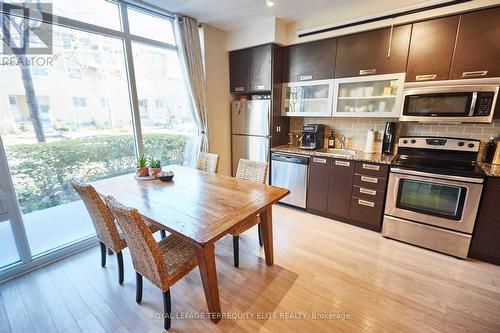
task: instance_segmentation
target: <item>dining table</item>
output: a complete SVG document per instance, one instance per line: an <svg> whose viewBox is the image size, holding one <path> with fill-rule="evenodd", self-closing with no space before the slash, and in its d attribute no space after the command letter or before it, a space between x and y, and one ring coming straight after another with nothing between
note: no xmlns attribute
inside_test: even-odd
<svg viewBox="0 0 500 333"><path fill-rule="evenodd" d="M246 224L254 223L257 213L260 219L260 229L264 250L266 264L270 266L274 264L272 225L272 205L289 194L289 190L273 186L176 165L162 167L175 173L172 181L166 182L157 179L151 180L137 180L133 173L96 181L91 183L101 197L112 196L120 203L138 210L144 220L189 242L194 246L210 318L214 322L218 322L222 316L217 278L215 255L215 242L235 230L243 230Z"/></svg>

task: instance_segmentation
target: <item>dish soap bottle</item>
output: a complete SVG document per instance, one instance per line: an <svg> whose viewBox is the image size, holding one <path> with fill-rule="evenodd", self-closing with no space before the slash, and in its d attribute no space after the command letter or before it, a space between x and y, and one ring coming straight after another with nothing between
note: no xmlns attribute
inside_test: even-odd
<svg viewBox="0 0 500 333"><path fill-rule="evenodd" d="M332 130L328 139L328 148L331 149L335 148L335 140L334 133Z"/></svg>
<svg viewBox="0 0 500 333"><path fill-rule="evenodd" d="M491 137L489 142L485 145L484 155L483 162L486 163L490 163L493 161L493 157L494 157L497 144L495 142L493 137Z"/></svg>

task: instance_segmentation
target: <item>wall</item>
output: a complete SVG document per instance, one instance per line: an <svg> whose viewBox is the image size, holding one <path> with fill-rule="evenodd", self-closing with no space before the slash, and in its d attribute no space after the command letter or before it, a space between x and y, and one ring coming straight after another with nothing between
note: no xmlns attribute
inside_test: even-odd
<svg viewBox="0 0 500 333"><path fill-rule="evenodd" d="M209 25L203 25L203 33L207 94L210 151L219 154L219 160L218 173L229 175L231 174L231 153L230 120L230 106L231 98L229 84L229 56L226 50L226 32Z"/></svg>
<svg viewBox="0 0 500 333"><path fill-rule="evenodd" d="M394 119L387 118L304 118L294 117L291 122L291 131L295 132L299 132L303 124L314 123L324 124L327 128L325 134L327 138L330 134L330 130L333 130L337 139L342 133L347 139L347 147L356 150L364 150L366 139L366 134L369 129L373 129L379 133L383 133L386 121L394 121ZM458 124L442 123L428 124L401 122L398 126L398 135L431 136L456 137L468 139L477 139L482 141L482 147L492 137L500 137L500 120L496 120L490 124ZM381 141L377 137L375 148L379 152L381 149Z"/></svg>

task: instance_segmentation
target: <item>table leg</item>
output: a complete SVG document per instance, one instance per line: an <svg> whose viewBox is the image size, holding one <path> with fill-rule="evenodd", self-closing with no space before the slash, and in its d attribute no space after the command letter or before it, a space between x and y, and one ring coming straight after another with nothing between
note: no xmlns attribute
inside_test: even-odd
<svg viewBox="0 0 500 333"><path fill-rule="evenodd" d="M221 320L221 312L219 295L217 277L215 262L215 248L213 243L209 244L206 244L202 247L196 248L196 252L197 260L204 290L208 308L211 316L211 320L216 323Z"/></svg>
<svg viewBox="0 0 500 333"><path fill-rule="evenodd" d="M269 206L269 208L262 212L260 215L261 222L260 223L262 239L264 244L266 263L268 266L272 266L274 264L273 251L273 246L272 223L272 206Z"/></svg>

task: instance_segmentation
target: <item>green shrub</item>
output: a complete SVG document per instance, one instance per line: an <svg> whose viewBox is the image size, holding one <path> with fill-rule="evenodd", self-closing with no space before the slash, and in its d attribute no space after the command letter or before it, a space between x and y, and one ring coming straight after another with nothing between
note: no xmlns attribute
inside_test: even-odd
<svg viewBox="0 0 500 333"><path fill-rule="evenodd" d="M28 144L21 144L6 146L7 156L14 184L21 209L24 214L74 201L79 199L67 181L73 177L85 182L88 182L134 172L136 161L135 150L133 140L130 135L114 135L112 136L99 136L80 138L62 141ZM161 134L143 134L144 152L154 151L156 156L160 156L162 165L177 164L183 163L187 137L181 135Z"/></svg>

